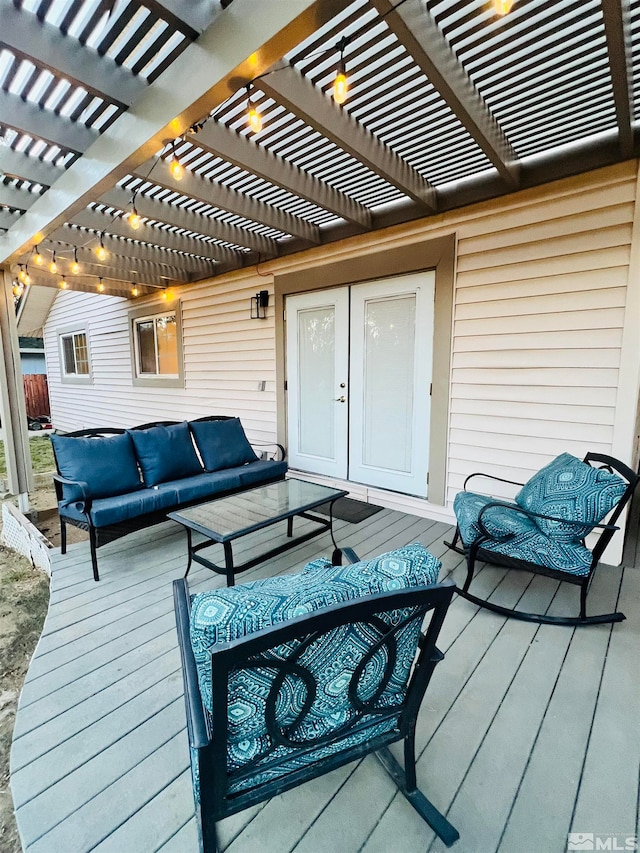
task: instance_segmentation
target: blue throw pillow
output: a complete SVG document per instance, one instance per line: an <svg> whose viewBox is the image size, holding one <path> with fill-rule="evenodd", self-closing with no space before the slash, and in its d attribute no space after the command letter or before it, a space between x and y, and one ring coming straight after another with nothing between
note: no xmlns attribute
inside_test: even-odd
<svg viewBox="0 0 640 853"><path fill-rule="evenodd" d="M525 509L551 516L581 522L580 526L538 518L533 518L540 530L547 536L558 539L583 539L616 505L626 490L627 484L617 475L603 469L595 468L565 452L536 473L523 487L515 498L516 503Z"/></svg>
<svg viewBox="0 0 640 853"><path fill-rule="evenodd" d="M174 425L153 427L146 429L129 431L142 472L145 485L149 486L202 473L202 469L193 445L187 421Z"/></svg>
<svg viewBox="0 0 640 853"><path fill-rule="evenodd" d="M254 462L258 458L248 441L241 423L237 417L228 419L190 422L189 426L193 434L205 468L209 472L243 465L249 462Z"/></svg>
<svg viewBox="0 0 640 853"><path fill-rule="evenodd" d="M92 437L76 437L52 434L51 438L59 471L63 477L73 480L86 482L88 486L88 497L93 498L109 497L131 492L142 487L136 459L131 439L127 432L119 435ZM65 501L74 501L83 498L79 488L63 486L63 497Z"/></svg>

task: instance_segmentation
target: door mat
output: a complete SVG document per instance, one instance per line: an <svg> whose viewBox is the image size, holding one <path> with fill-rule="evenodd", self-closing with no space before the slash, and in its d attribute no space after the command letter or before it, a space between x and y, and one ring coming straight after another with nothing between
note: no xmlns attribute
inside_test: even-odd
<svg viewBox="0 0 640 853"><path fill-rule="evenodd" d="M337 499L333 506L333 518L356 524L380 511L383 507L344 497ZM326 503L313 509L319 513L328 516L330 504Z"/></svg>

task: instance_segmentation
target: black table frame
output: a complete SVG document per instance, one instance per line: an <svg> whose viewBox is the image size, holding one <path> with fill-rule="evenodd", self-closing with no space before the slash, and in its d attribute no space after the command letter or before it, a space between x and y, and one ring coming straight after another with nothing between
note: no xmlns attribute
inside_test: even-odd
<svg viewBox="0 0 640 853"><path fill-rule="evenodd" d="M195 562L217 573L226 575L227 586L235 586L235 575L284 552L327 531L330 533L334 548L332 559L333 565L341 565L342 551L337 545L333 530L333 505L340 498L349 495L348 491L337 490L333 497L320 499L238 531L227 534L220 534L210 529L184 518L179 511L168 513L168 517L182 525L187 532L188 562L184 577L188 576L192 563ZM232 541L255 531L269 527L283 520L287 520L287 535L291 541L273 548L240 565L234 565L232 549ZM209 547L214 543L223 544L225 563L224 568L197 553L202 550ZM318 528L293 538L293 521L296 516L318 523ZM308 511L329 502L328 518L310 514ZM193 531L206 537L205 542L193 543Z"/></svg>

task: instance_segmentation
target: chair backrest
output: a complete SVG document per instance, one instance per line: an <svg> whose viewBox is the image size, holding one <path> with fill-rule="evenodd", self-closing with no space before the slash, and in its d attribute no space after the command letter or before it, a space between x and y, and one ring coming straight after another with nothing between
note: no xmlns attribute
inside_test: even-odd
<svg viewBox="0 0 640 853"><path fill-rule="evenodd" d="M627 487L607 520L607 525L614 525L633 496L636 488L640 482L640 471L636 472L624 463L611 456L593 452L588 452L583 460L594 467L603 468L616 474L627 482ZM598 540L592 549L593 560L592 569L596 566L616 531L612 529L603 529L600 534Z"/></svg>
<svg viewBox="0 0 640 853"><path fill-rule="evenodd" d="M189 732L202 811L217 818L234 812L412 734L419 708L436 663L442 658L436 647L436 640L455 587L451 582L375 594L323 608L230 642L217 644L210 653L212 696L211 714L203 705L189 631L189 599L186 581L175 581L174 586L176 613L183 663Z"/></svg>

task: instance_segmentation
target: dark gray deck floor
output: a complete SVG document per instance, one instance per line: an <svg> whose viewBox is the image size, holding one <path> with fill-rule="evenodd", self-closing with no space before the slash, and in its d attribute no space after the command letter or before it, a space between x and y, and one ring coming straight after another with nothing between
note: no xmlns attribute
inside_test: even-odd
<svg viewBox="0 0 640 853"><path fill-rule="evenodd" d="M628 620L620 625L570 629L505 620L455 597L444 627L441 646L446 653L423 704L418 726L419 782L424 791L460 830L459 853L563 853L568 831L617 835L617 844L637 833L640 756L640 570L603 567L597 572L589 598L592 610L624 609ZM190 853L197 850L178 653L173 616L171 582L185 570L185 535L171 522L120 540L100 550L101 583L92 581L87 544L77 545L55 558L49 614L21 695L12 754L12 789L24 848L32 853L147 853ZM371 756L223 822L221 835L229 853L325 853L424 853L446 849L406 803ZM447 526L386 509L360 524L336 523L337 542L354 547L363 558L414 541L421 541L443 560L442 574L460 579L461 558L443 546ZM487 567L480 574L477 587L498 600L556 612L576 606L577 593L549 581ZM326 534L243 575L247 578L290 571L316 556L332 552ZM193 570L192 589L201 590L223 582L204 569ZM256 534L238 542L239 559L265 546L265 537Z"/></svg>

